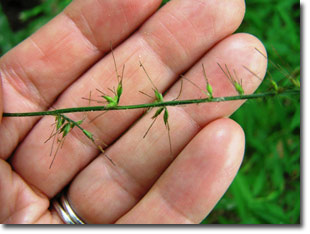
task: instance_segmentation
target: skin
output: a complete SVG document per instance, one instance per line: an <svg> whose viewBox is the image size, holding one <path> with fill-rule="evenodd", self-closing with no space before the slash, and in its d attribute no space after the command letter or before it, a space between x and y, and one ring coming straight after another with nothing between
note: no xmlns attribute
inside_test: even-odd
<svg viewBox="0 0 310 234"><path fill-rule="evenodd" d="M243 131L239 125L228 118L243 103L242 101L194 105L179 107L169 107L169 121L173 152L170 154L167 130L160 116L146 137L142 138L156 110L152 110L141 118L142 110L112 111L90 122L99 113L88 113L83 127L94 134L96 141L107 143L106 153L117 165L112 165L79 130L74 130L67 136L64 146L58 153L52 168L48 169L52 160L49 156L52 142L44 143L51 133L53 117L33 118L3 118L0 127L0 205L0 223L63 223L57 213L49 208L50 200L69 184L68 197L73 209L88 223L199 223L206 217L230 185L239 168L243 158L245 141ZM253 93L260 83L258 79L244 69L243 64L261 77L265 77L266 61L254 48L266 53L264 47L259 40L248 34L233 34L242 22L245 9L244 1L187 0L174 0L158 11L161 0L146 1L142 0L127 1L123 0L75 0L66 10L0 59L0 97L0 112L24 112L65 107L87 106L88 102L80 97L88 97L90 89L97 100L96 87L107 93L107 89L117 85L112 56L109 52L111 42L119 71L126 65L123 83L124 90L120 101L121 105L150 102L151 98L141 95L138 90L152 95L152 86L139 65L140 59L160 92L166 91L165 100L173 99L178 95L180 87L179 75L185 73L186 78L191 80L204 90L205 84L201 63L205 66L209 82L212 86L214 96L237 95L236 91L218 67L217 62L235 70L242 82L246 94ZM203 97L203 93L185 80L180 99L198 98ZM83 119L84 113L69 115L76 120Z"/></svg>

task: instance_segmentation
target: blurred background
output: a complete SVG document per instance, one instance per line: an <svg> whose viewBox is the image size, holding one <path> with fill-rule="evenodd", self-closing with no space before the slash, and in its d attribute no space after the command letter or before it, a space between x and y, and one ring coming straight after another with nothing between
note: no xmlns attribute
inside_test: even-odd
<svg viewBox="0 0 310 234"><path fill-rule="evenodd" d="M233 183L226 193L214 209L203 222L207 224L300 224L300 218L300 96L281 97L248 101L232 116L244 129L246 136L246 150L244 160L240 170ZM238 31L251 33L260 39L266 46L269 58L277 67L269 63L268 76L257 92L271 89L271 79L277 82L280 87L286 87L289 81L285 76L289 74L298 78L300 69L300 2L295 0L246 0L247 9L244 21ZM72 0L0 0L0 56L34 32L62 10ZM163 5L170 0L164 0Z"/></svg>

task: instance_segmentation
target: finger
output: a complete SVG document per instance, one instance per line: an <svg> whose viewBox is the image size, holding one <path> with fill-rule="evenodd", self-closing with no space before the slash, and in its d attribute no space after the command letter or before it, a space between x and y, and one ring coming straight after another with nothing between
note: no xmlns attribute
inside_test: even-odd
<svg viewBox="0 0 310 234"><path fill-rule="evenodd" d="M174 159L199 131L202 128L210 121L230 115L235 110L230 107L231 104L236 108L241 103L230 102L229 106L224 103L219 103L216 107L210 108L208 113L203 113L209 104L199 104L193 112L188 112L185 107L169 107L169 118L170 132L172 144L172 155L170 155L170 150L167 129L161 118L155 123L153 127L145 138L142 138L151 122L151 118L154 114L155 110L145 116L133 127L108 149L107 153L118 166L112 168L104 157L99 157L80 173L73 182L70 188L69 198L72 204L80 215L87 221L97 223L111 223L131 209L147 191ZM229 37L216 45L199 63L203 62L206 65L218 59L224 63L229 64L234 64L237 73L242 72L243 76L253 86L245 86L245 92L247 93L256 88L259 82L255 78L244 71L242 65L246 65L252 68L256 73L263 74L266 69L266 61L261 55L253 53L253 48L263 48L260 42L252 36L245 34L238 34ZM227 81L223 77L223 73L217 72L213 78L219 82L214 88L214 92L217 93L225 86ZM196 66L185 75L191 80L199 76L202 81L204 80L200 66ZM182 95L183 99L191 99L197 90L191 93L186 96ZM236 92L233 88L227 87L226 92ZM245 64L243 57L248 58ZM209 115L213 117L215 119L210 119ZM186 84L184 89L190 85ZM223 96L227 94L222 92ZM201 117L196 119L197 115ZM177 94L171 96L176 97Z"/></svg>
<svg viewBox="0 0 310 234"><path fill-rule="evenodd" d="M0 202L1 206L0 213L0 223L11 224L19 224L42 223L49 223L56 222L56 220L52 218L48 211L49 203L48 199L40 194L34 191L14 172L12 170L10 166L6 161L0 160Z"/></svg>
<svg viewBox="0 0 310 234"><path fill-rule="evenodd" d="M121 105L151 101L139 94L137 90L151 90L151 86L143 70L139 68L139 60L141 60L152 76L154 82L160 91L165 91L177 78L179 73L187 69L210 48L217 42L233 32L239 25L242 19L244 11L244 1L225 1L225 5L212 0L198 1L194 4L184 1L173 1L150 18L142 28L116 49L114 53L119 67L126 63L126 74L123 83L125 89L121 101ZM98 150L79 131L75 131L66 138L66 142L58 153L57 158L51 170L47 170L51 162L51 158L49 158L51 143L42 147L42 142L49 137L52 118L43 118L19 148L13 158L13 163L15 170L22 174L25 179L49 196L53 196L70 181L83 168L98 154ZM86 105L81 103L81 97L89 97L89 91L101 87L105 93L107 88L116 87L116 83L113 60L110 54L99 62L77 82L61 96L55 106L60 107L70 107ZM90 124L86 122L83 126L97 137L99 142L111 143L116 139L141 115L142 110L123 112L110 112ZM83 118L83 115L72 115L77 120ZM192 40L183 35L192 35L197 40ZM87 117L91 120L96 114L92 113ZM169 48L165 46L159 47L159 43L163 45L168 43ZM165 60L165 56L170 56L171 60ZM222 19L230 24L222 24ZM212 27L214 21L219 23Z"/></svg>
<svg viewBox="0 0 310 234"><path fill-rule="evenodd" d="M239 168L242 161L244 150L244 135L242 130L239 125L228 119L219 119L211 123L201 130L166 171L137 205L125 215L116 222L119 223L147 223L160 224L169 223L174 224L193 223L197 224L201 222L212 209L225 192L235 176Z"/></svg>
<svg viewBox="0 0 310 234"><path fill-rule="evenodd" d="M195 65L188 73L184 76L187 80L183 80L184 84L179 99L196 99L209 97L203 92L207 92L206 87L206 82L202 66L204 65L208 82L212 87L214 97L235 96L239 94L235 87L223 72L219 65L224 69L227 67L235 80L237 82L241 84L245 94L250 94L254 92L263 80L267 69L267 61L265 57L260 54L257 50L261 51L262 53L267 54L264 46L257 38L249 34L242 33L231 36L222 41L199 61ZM210 103L199 105L189 105L182 107L201 127L215 119L221 117L229 116L242 105L245 101L235 101L233 102L226 102ZM165 97L167 99L175 98L178 94L180 89L180 81L171 88ZM187 81L188 79L191 83Z"/></svg>
<svg viewBox="0 0 310 234"><path fill-rule="evenodd" d="M58 95L107 52L111 45L115 46L123 40L139 26L160 4L160 0L145 1L141 0L126 1L120 0L111 1L97 0L82 1L76 0L61 13L37 32L5 55L0 60L0 71L3 82L4 108L5 112L16 112L39 111L48 108ZM38 118L6 118L0 128L0 157L5 159L11 154L18 143L29 131Z"/></svg>

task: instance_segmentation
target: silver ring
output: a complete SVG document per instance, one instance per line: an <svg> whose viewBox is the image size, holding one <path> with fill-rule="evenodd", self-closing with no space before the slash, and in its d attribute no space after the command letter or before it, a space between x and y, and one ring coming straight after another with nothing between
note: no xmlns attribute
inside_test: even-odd
<svg viewBox="0 0 310 234"><path fill-rule="evenodd" d="M74 211L70 205L69 200L68 202L67 197L63 191L60 197L61 198L54 199L53 203L52 204L54 208L61 218L65 224L86 224L82 219L78 217L78 216ZM60 199L60 203L59 201Z"/></svg>
<svg viewBox="0 0 310 234"><path fill-rule="evenodd" d="M76 214L70 205L66 195L63 193L60 199L62 206L68 214L73 222L76 224L85 224L85 222L80 219Z"/></svg>

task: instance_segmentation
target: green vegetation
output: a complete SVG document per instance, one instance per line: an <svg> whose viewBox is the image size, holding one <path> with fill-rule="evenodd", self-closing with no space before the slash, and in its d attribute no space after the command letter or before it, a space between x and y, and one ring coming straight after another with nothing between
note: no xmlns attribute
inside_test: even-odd
<svg viewBox="0 0 310 234"><path fill-rule="evenodd" d="M7 17L3 13L3 9L0 3L0 56L26 38L50 20L57 14L67 5L72 1L70 0L41 0L42 3L33 8L22 11L18 16L20 24L25 24L26 26L19 30L13 32L8 22Z"/></svg>
<svg viewBox="0 0 310 234"><path fill-rule="evenodd" d="M246 149L244 161L239 172L232 185L210 215L202 223L222 223L271 224L293 224L300 223L300 98L294 96L290 98L280 97L249 101L232 116L244 129L246 136ZM281 1L275 0L247 0L247 10L244 21L238 32L248 32L258 37L265 45L268 52L269 60L283 67L283 72L269 63L268 70L272 79L282 86L289 80L285 76L286 72L290 74L299 71L300 61L300 26L299 22L300 12L300 1L292 0ZM268 77L258 90L265 91L272 86Z"/></svg>
<svg viewBox="0 0 310 234"><path fill-rule="evenodd" d="M269 98L249 101L232 116L244 129L246 136L246 149L244 161L240 170L231 187L203 223L214 223L237 224L241 223L254 224L293 224L300 223L300 98L295 96L289 97L281 97ZM245 19L238 32L248 32L258 37L266 46L269 58L275 64L280 64L283 71L270 64L268 69L270 76L280 87L289 81L284 75L293 73L298 74L300 65L300 5L299 1L293 0L282 1L278 0L248 0ZM21 12L20 17L21 21L27 23L24 28L13 32L0 6L0 56L32 33L49 20L66 6L71 0L45 0L38 6L29 10ZM272 85L267 77L258 91L267 91ZM164 0L163 4L169 1Z"/></svg>

